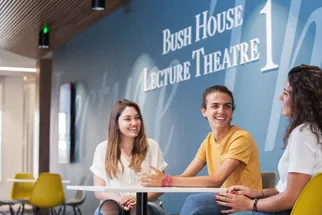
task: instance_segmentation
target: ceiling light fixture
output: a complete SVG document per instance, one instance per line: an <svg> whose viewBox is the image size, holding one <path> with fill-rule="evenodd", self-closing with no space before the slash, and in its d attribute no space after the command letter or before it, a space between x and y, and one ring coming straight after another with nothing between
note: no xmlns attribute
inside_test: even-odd
<svg viewBox="0 0 322 215"><path fill-rule="evenodd" d="M44 25L43 29L39 32L39 45L38 43L39 48L48 48L49 46L49 29L48 25Z"/></svg>
<svg viewBox="0 0 322 215"><path fill-rule="evenodd" d="M7 71L22 72L28 72L32 73L37 72L37 69L35 68L31 68L15 67L0 67L0 71Z"/></svg>
<svg viewBox="0 0 322 215"><path fill-rule="evenodd" d="M105 8L105 0L92 0L92 10L99 11L104 10Z"/></svg>

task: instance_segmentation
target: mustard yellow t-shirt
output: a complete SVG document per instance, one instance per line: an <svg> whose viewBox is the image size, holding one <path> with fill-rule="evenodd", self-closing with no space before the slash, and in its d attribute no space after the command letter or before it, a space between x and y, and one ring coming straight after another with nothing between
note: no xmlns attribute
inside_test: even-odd
<svg viewBox="0 0 322 215"><path fill-rule="evenodd" d="M207 162L208 174L213 175L220 166L224 161L224 160L229 158L234 159L241 161L241 165L238 166L234 171L226 180L221 187L227 188L233 185L243 185L251 188L260 189L262 188L262 183L260 169L260 164L257 146L255 142L250 133L235 126L231 126L229 131L220 141L216 142L212 132L210 132L201 145L196 155L196 157L203 161Z"/></svg>

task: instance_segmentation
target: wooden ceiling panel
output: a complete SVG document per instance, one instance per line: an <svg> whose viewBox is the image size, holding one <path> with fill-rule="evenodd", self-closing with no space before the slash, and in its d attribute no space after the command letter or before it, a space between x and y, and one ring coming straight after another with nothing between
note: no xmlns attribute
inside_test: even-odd
<svg viewBox="0 0 322 215"><path fill-rule="evenodd" d="M106 8L102 11L93 11L91 8L91 0L5 0L0 0L0 48L9 51L31 58L40 58L69 40L121 6L129 0L105 0ZM49 25L50 33L50 45L48 49L42 49L38 48L38 35L44 24Z"/></svg>

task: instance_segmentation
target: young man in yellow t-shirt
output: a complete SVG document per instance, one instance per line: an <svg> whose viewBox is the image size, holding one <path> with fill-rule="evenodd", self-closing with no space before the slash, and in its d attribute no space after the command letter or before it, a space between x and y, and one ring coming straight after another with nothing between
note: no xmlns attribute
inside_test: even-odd
<svg viewBox="0 0 322 215"><path fill-rule="evenodd" d="M235 126L229 125L232 119L232 115L235 108L234 99L231 91L224 86L216 85L206 89L203 95L201 109L202 114L209 123L212 131L208 135L201 145L195 157L186 169L180 176L172 176L171 185L178 187L222 187L227 188L233 185L244 185L252 188L261 189L262 187L259 158L257 146L250 133ZM212 214L214 211L223 209L222 206L216 205L213 193L200 193L188 197L182 209L180 214L184 215L189 214ZM157 174L147 176L141 183L145 186L161 186L163 176L162 172L152 167ZM209 176L196 176L202 169L207 164Z"/></svg>
<svg viewBox="0 0 322 215"><path fill-rule="evenodd" d="M261 190L262 186L260 168L260 164L257 146L251 135L246 131L230 124L235 107L233 95L225 86L220 86L216 85L206 89L203 95L201 111L203 115L208 121L212 131L210 132L201 145L194 159L182 174L180 178L173 177L172 182L172 186L177 186L179 182L183 187L187 182L191 186L222 187L227 188L233 185L243 185ZM184 215L189 214L212 214L216 211L223 210L222 206L216 205L213 193L201 193L189 196L185 202L180 214ZM209 176L191 177L195 175L207 164ZM188 182L195 179L193 184Z"/></svg>

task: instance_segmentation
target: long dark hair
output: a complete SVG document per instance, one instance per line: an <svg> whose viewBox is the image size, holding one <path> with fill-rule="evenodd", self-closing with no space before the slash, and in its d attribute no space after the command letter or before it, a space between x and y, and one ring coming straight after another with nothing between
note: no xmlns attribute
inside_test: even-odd
<svg viewBox="0 0 322 215"><path fill-rule="evenodd" d="M287 129L284 137L284 141L285 145L293 129L302 124L309 125L312 132L316 135L318 142L320 142L322 133L322 72L320 68L316 66L306 65L301 65L291 69L288 75L288 79L290 86L290 91L292 103L291 107L291 111L290 122Z"/></svg>
<svg viewBox="0 0 322 215"><path fill-rule="evenodd" d="M108 141L106 153L105 166L106 171L109 178L112 179L117 176L118 170L118 163L120 159L121 153L120 147L119 147L121 139L120 136L120 132L118 128L118 120L121 114L126 107L131 107L135 108L139 115L141 122L141 126L140 131L137 137L135 137L133 149L132 154L132 158L130 164L130 168L134 169L138 173L141 169L141 163L146 159L148 145L143 120L139 106L135 102L124 99L117 101L112 110L110 116L108 131ZM122 171L124 173L124 167L121 161Z"/></svg>

